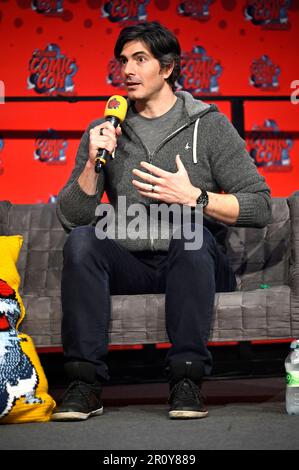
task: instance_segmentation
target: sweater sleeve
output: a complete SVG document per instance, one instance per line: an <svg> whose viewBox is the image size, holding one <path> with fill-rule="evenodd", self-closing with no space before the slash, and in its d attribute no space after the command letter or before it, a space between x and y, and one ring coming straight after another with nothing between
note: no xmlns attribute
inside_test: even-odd
<svg viewBox="0 0 299 470"><path fill-rule="evenodd" d="M78 183L78 179L84 168L88 158L89 142L89 130L99 124L103 120L99 120L93 122L84 133L80 142L77 153L74 168L67 182L58 194L56 210L57 216L65 230L68 232L77 226L84 225L89 225L95 221L95 210L97 205L99 204L104 191L105 183L104 173L103 171L99 174L97 187L97 193L94 195L89 195L84 192Z"/></svg>
<svg viewBox="0 0 299 470"><path fill-rule="evenodd" d="M210 122L209 131L207 134L207 144L213 175L218 185L225 193L234 194L238 200L240 208L239 216L235 225L240 226L263 227L269 223L271 219L271 202L270 189L263 176L259 174L255 164L253 160L247 151L245 142L239 135L237 131L223 113L211 113L211 118L213 114L213 122Z"/></svg>

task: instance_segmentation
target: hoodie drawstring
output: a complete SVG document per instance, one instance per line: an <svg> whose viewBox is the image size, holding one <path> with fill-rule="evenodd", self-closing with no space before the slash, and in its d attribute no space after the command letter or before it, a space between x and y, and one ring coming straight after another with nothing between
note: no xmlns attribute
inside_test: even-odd
<svg viewBox="0 0 299 470"><path fill-rule="evenodd" d="M200 118L198 118L195 123L193 135L193 161L195 165L197 162L197 143L198 127Z"/></svg>

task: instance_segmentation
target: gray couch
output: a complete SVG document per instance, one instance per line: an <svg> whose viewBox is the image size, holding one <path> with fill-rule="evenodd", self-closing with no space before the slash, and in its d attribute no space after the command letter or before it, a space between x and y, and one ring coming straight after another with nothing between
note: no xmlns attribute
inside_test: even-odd
<svg viewBox="0 0 299 470"><path fill-rule="evenodd" d="M232 293L216 293L213 322L210 337L210 341L243 341L299 337L299 190L288 198L273 198L273 220L268 226L262 229L230 227L227 242L228 253L238 279L238 290ZM22 281L20 292L24 301L27 313L21 329L31 335L37 347L61 347L60 327L61 317L60 290L60 279L62 260L62 250L66 236L56 217L54 204L21 205L2 201L0 205L0 235L23 234L24 240L18 266ZM110 329L110 344L138 344L168 342L165 327L163 294L154 295L126 295L112 296L112 319Z"/></svg>

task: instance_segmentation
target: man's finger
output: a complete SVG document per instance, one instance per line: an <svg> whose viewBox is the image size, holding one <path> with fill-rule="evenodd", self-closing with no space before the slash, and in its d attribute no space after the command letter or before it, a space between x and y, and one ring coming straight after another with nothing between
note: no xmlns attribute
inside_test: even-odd
<svg viewBox="0 0 299 470"><path fill-rule="evenodd" d="M163 178L167 177L172 174L162 169L147 162L141 162L140 165L155 175Z"/></svg>
<svg viewBox="0 0 299 470"><path fill-rule="evenodd" d="M180 158L180 155L176 155L176 164L179 171L185 170L185 168Z"/></svg>
<svg viewBox="0 0 299 470"><path fill-rule="evenodd" d="M138 189L138 193L142 195L143 196L153 199L159 200L161 199L161 195L154 192L145 191L147 192Z"/></svg>
<svg viewBox="0 0 299 470"><path fill-rule="evenodd" d="M136 180L132 180L133 185L138 189L143 190L148 192L152 192L153 185L148 183L142 183Z"/></svg>
<svg viewBox="0 0 299 470"><path fill-rule="evenodd" d="M119 136L122 134L122 130L120 126L119 125L116 129L116 133L118 137Z"/></svg>
<svg viewBox="0 0 299 470"><path fill-rule="evenodd" d="M132 172L134 175L139 177L145 181L150 183L153 184L161 184L161 179L154 176L150 174L143 172L142 171L137 169L133 169Z"/></svg>

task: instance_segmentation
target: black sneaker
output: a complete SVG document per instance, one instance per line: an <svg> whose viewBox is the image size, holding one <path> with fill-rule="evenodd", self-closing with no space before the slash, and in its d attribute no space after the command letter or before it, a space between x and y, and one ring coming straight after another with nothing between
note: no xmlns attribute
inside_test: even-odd
<svg viewBox="0 0 299 470"><path fill-rule="evenodd" d="M54 409L51 420L56 421L78 421L85 420L92 416L103 415L103 406L100 397L101 391L101 387L99 383L90 384L79 380L75 380L70 384L65 393L61 405Z"/></svg>
<svg viewBox="0 0 299 470"><path fill-rule="evenodd" d="M171 406L170 405L169 417L173 419L203 418L207 416L208 412L204 405L202 396L200 388L191 380L188 378L183 378L172 387L169 398L168 402Z"/></svg>

